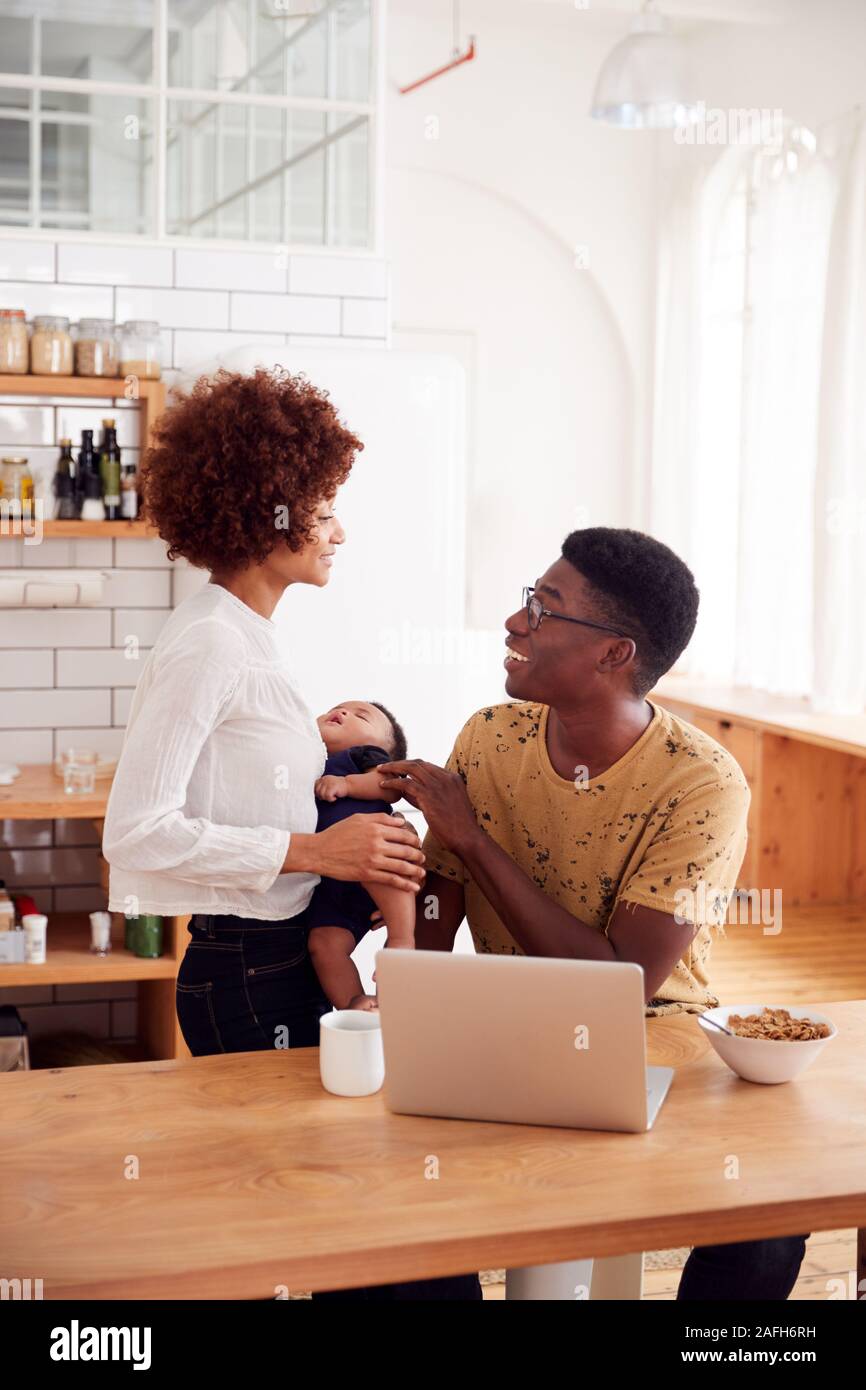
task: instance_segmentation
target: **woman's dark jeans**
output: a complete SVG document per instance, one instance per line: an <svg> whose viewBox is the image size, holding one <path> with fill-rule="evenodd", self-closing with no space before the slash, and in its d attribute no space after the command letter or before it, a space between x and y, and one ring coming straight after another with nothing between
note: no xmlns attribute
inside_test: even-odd
<svg viewBox="0 0 866 1390"><path fill-rule="evenodd" d="M178 974L176 1001L178 1018L183 1037L194 1056L319 1045L319 1019L332 1008L320 985L308 953L302 917L269 923L232 916L194 915L189 923L190 940Z"/></svg>
<svg viewBox="0 0 866 1390"><path fill-rule="evenodd" d="M783 1237L693 1248L686 1263L677 1294L677 1301L786 1301L796 1282L804 1255L807 1236Z"/></svg>

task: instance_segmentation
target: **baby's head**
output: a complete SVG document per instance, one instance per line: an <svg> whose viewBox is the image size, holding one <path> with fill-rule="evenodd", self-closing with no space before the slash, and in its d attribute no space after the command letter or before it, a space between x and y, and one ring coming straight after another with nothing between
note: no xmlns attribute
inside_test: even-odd
<svg viewBox="0 0 866 1390"><path fill-rule="evenodd" d="M343 701L317 719L318 728L329 755L362 745L376 745L390 754L393 761L400 761L406 757L407 745L404 731L394 716L381 703L360 701Z"/></svg>

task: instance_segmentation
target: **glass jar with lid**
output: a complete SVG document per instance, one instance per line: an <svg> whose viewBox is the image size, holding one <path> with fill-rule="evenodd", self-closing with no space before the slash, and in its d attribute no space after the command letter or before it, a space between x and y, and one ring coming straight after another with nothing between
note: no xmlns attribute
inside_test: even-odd
<svg viewBox="0 0 866 1390"><path fill-rule="evenodd" d="M31 372L35 375L73 375L73 346L69 328L69 319L61 316L42 315L34 317L30 349Z"/></svg>
<svg viewBox="0 0 866 1390"><path fill-rule="evenodd" d="M140 320L129 320L122 325L120 331L120 375L151 379L160 378L162 365L162 344L159 325L156 321Z"/></svg>
<svg viewBox="0 0 866 1390"><path fill-rule="evenodd" d="M0 460L0 482L2 482L2 495L3 509L8 516L17 517L32 515L34 500L34 482L29 467L29 462L26 456L9 456Z"/></svg>
<svg viewBox="0 0 866 1390"><path fill-rule="evenodd" d="M80 376L95 377L116 377L118 370L118 342L113 319L83 318L78 323L74 347L75 373Z"/></svg>
<svg viewBox="0 0 866 1390"><path fill-rule="evenodd" d="M11 374L27 374L29 369L29 341L24 309L0 309L0 372Z"/></svg>

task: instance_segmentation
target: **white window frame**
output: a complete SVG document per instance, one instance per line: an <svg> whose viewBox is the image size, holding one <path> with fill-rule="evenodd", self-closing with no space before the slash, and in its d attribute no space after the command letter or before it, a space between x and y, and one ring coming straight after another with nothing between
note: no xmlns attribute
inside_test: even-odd
<svg viewBox="0 0 866 1390"><path fill-rule="evenodd" d="M385 0L370 0L370 101L362 102L325 98L304 98L168 86L168 35L167 0L154 0L153 57L153 83L129 83L23 74L1 74L0 88L31 92L31 106L14 115L11 107L3 118L30 121L30 211L39 213L41 198L41 122L39 118L39 96L44 90L85 95L120 95L150 100L154 116L154 158L151 167L154 233L104 233L94 230L36 227L30 222L0 224L0 239L28 239L124 245L155 245L197 249L254 250L366 259L382 257L384 244L382 178L384 163L383 107L384 103ZM367 118L368 188L367 246L361 247L329 245L325 243L265 242L242 239L172 235L166 231L167 113L169 101L197 101L210 105L305 110ZM32 19L35 36L33 63L37 67L42 24L38 16ZM328 23L327 14L340 0L326 0L314 22Z"/></svg>

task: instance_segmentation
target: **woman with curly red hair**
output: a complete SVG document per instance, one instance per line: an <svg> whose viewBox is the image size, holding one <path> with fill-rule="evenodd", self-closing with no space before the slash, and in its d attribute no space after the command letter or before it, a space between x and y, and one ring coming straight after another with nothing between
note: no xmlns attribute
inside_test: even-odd
<svg viewBox="0 0 866 1390"><path fill-rule="evenodd" d="M279 369L246 375L223 371L199 381L161 416L143 468L144 513L167 543L169 556L211 571L211 581L173 610L139 677L106 814L103 849L110 866L109 908L127 913L190 914L190 941L178 976L177 1003L180 1026L193 1054L316 1045L320 1016L330 1008L308 955L302 916L319 876L417 891L424 873L417 838L401 818L382 813L350 816L318 832L314 785L324 769L325 750L319 730L276 644L272 613L288 586L299 583L325 587L344 533L331 505L362 444L341 422L329 398L306 380Z"/></svg>

